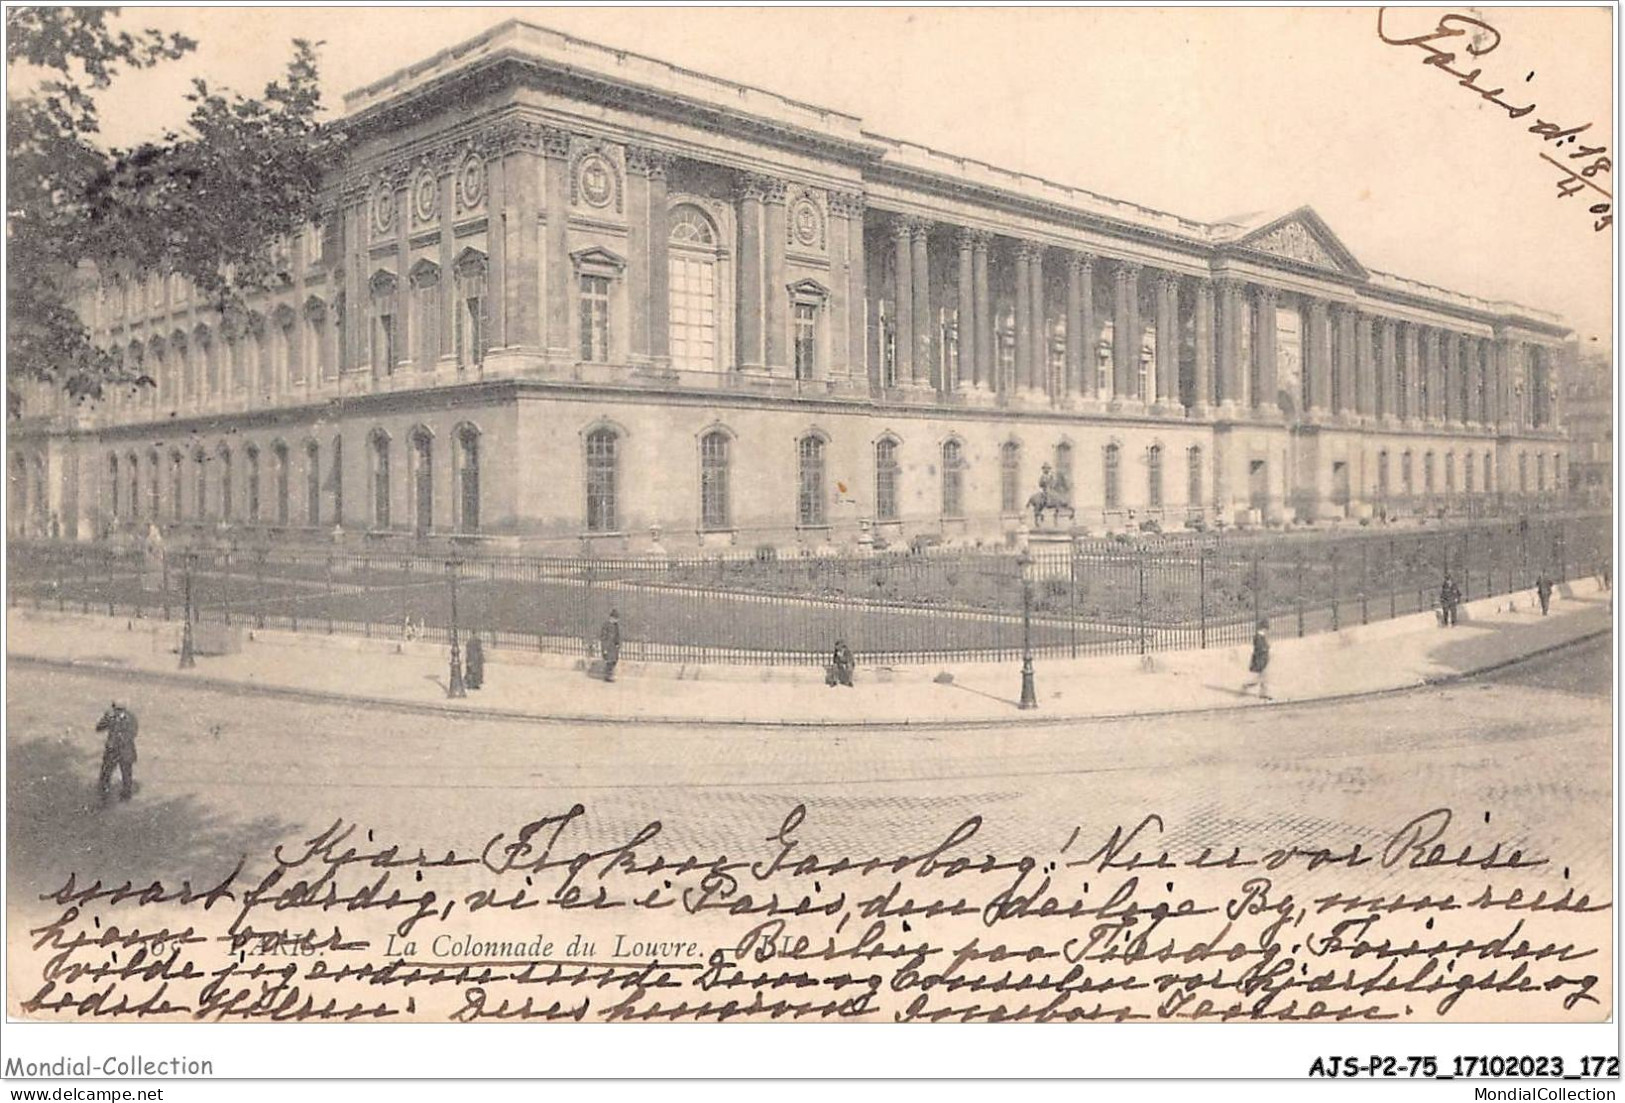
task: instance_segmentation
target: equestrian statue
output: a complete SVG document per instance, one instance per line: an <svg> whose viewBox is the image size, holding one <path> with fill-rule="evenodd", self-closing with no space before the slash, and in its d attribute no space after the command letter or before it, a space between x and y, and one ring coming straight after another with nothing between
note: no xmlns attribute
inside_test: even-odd
<svg viewBox="0 0 1625 1103"><path fill-rule="evenodd" d="M1070 485L1064 474L1053 471L1050 464L1044 463L1040 477L1038 491L1028 499L1027 506L1033 513L1034 527L1042 527L1044 514L1049 511L1052 515L1052 522L1058 524L1063 512L1069 520L1075 520L1075 511L1071 502Z"/></svg>

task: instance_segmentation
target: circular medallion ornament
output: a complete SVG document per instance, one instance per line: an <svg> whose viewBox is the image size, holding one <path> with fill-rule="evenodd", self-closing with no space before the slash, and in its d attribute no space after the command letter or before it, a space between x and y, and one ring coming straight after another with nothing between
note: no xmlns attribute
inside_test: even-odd
<svg viewBox="0 0 1625 1103"><path fill-rule="evenodd" d="M428 222L435 218L438 200L438 182L432 172L423 170L413 184L413 199L416 216L419 221Z"/></svg>
<svg viewBox="0 0 1625 1103"><path fill-rule="evenodd" d="M612 169L605 159L599 155L584 159L580 171L580 193L587 204L600 208L607 206L613 198L614 187Z"/></svg>
<svg viewBox="0 0 1625 1103"><path fill-rule="evenodd" d="M791 225L796 243L804 247L815 247L820 241L820 216L816 206L810 199L802 198L796 203L791 216Z"/></svg>
<svg viewBox="0 0 1625 1103"><path fill-rule="evenodd" d="M464 209L471 209L483 202L486 182L484 161L477 156L471 155L464 161L458 176L458 191L460 203Z"/></svg>
<svg viewBox="0 0 1625 1103"><path fill-rule="evenodd" d="M393 190L387 183L379 186L374 196L373 205L373 222L375 231L380 234L386 234L392 231L395 219L395 195Z"/></svg>

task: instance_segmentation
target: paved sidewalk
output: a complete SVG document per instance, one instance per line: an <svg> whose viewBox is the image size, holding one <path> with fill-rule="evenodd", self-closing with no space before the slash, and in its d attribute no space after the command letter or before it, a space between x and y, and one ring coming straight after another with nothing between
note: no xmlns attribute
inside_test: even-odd
<svg viewBox="0 0 1625 1103"><path fill-rule="evenodd" d="M1028 723L1269 706L1240 690L1251 646L1201 651L1036 662L1039 709L1019 711L1020 662L929 664L893 669L859 667L856 688L826 688L817 669L694 667L623 664L623 676L611 685L595 679L572 660L487 650L486 687L456 701L446 699L447 658L445 647L264 631L246 635L240 653L199 657L195 669L177 670L178 625L11 608L8 617L8 657L219 686L400 708L580 722L720 723L916 727L1011 721ZM1529 592L1471 602L1458 628L1441 629L1429 613L1297 639L1283 621L1272 634L1271 691L1277 702L1295 702L1388 691L1469 675L1609 630L1612 594L1588 579L1560 589L1546 618Z"/></svg>

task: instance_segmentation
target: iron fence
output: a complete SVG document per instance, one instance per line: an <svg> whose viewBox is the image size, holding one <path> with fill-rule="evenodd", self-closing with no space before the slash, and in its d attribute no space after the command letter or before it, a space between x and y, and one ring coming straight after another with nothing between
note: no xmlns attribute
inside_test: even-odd
<svg viewBox="0 0 1625 1103"><path fill-rule="evenodd" d="M1089 540L1030 552L934 549L899 555L719 558L434 557L404 553L264 548L155 551L137 546L15 542L8 544L9 596L13 604L175 622L185 615L184 586L190 574L194 621L255 629L446 641L451 627L450 580L457 576L459 631L477 631L488 646L589 656L610 609L619 611L625 659L690 663L805 664L821 662L842 637L865 662L890 663L1017 658L1024 652L1023 611L1030 608L1032 653L1042 657L1124 654L1243 645L1259 620L1270 620L1276 634L1312 634L1435 608L1443 577L1452 576L1468 600L1530 588L1542 572L1558 581L1611 571L1611 519L1605 515L1569 515L1399 531L1377 528L1345 533L1196 534Z"/></svg>

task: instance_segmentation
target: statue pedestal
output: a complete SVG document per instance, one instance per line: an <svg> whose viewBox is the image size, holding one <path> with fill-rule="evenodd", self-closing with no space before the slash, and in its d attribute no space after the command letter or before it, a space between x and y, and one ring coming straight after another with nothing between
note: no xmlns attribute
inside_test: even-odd
<svg viewBox="0 0 1625 1103"><path fill-rule="evenodd" d="M1070 526L1066 528L1037 528L1029 527L1023 531L1021 539L1022 548L1032 559L1032 575L1033 579L1069 578L1071 574L1071 552L1076 534Z"/></svg>

